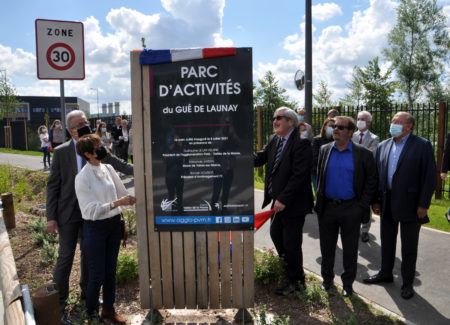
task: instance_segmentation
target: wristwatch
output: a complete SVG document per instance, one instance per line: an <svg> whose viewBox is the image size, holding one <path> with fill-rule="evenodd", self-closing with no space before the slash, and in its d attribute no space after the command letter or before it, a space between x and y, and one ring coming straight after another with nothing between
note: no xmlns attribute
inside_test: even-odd
<svg viewBox="0 0 450 325"><path fill-rule="evenodd" d="M114 202L111 202L110 204L110 208L112 211L115 207L115 206Z"/></svg>

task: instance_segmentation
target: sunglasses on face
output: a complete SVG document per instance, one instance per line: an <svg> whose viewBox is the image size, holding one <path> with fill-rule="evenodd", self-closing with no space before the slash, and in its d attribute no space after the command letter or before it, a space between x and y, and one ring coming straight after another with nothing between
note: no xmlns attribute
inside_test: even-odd
<svg viewBox="0 0 450 325"><path fill-rule="evenodd" d="M343 130L347 128L348 130L348 127L347 126L339 125L331 125L332 129L338 128L339 130Z"/></svg>
<svg viewBox="0 0 450 325"><path fill-rule="evenodd" d="M282 118L286 118L286 116L278 115L276 116L274 116L272 120L274 121L277 120L278 121L282 119Z"/></svg>

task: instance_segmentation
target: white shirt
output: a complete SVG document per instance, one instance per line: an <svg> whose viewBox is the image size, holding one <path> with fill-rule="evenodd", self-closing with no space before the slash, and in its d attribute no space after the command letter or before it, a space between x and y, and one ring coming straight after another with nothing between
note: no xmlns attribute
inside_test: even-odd
<svg viewBox="0 0 450 325"><path fill-rule="evenodd" d="M48 147L49 143L50 142L45 142L44 139L48 141L48 135L46 132L45 134L41 133L40 136L41 144L41 148L44 147Z"/></svg>
<svg viewBox="0 0 450 325"><path fill-rule="evenodd" d="M79 205L83 219L92 221L110 218L122 212L121 207L110 210L110 203L124 196L129 194L114 169L109 164L100 164L100 166L95 166L87 163L77 175L75 179L75 189Z"/></svg>

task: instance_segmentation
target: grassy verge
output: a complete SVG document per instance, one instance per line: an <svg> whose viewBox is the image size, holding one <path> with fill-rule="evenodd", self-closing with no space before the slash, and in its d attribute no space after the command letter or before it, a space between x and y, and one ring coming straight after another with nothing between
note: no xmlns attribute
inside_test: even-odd
<svg viewBox="0 0 450 325"><path fill-rule="evenodd" d="M439 200L433 199L430 208L428 212L429 220L430 218L430 223L424 225L428 227L448 232L450 232L450 224L447 220L445 216L445 212L450 208L450 199L445 199Z"/></svg>
<svg viewBox="0 0 450 325"><path fill-rule="evenodd" d="M41 156L44 154L40 151L29 151L12 149L0 148L0 153L1 153L20 154L34 156Z"/></svg>

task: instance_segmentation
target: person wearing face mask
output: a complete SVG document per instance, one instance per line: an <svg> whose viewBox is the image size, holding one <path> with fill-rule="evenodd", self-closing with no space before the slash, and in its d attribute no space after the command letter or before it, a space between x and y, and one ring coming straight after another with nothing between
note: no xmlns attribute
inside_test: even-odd
<svg viewBox="0 0 450 325"><path fill-rule="evenodd" d="M306 138L310 140L312 140L312 126L305 122L306 115L306 111L303 109L299 109L297 112L297 116L299 123L303 123L306 127Z"/></svg>
<svg viewBox="0 0 450 325"><path fill-rule="evenodd" d="M56 147L57 147L64 142L64 135L61 122L60 120L55 120L52 124L51 129L50 127L49 137L50 145L53 151Z"/></svg>
<svg viewBox="0 0 450 325"><path fill-rule="evenodd" d="M363 280L367 284L393 283L393 270L395 259L397 235L399 226L401 234L401 252L402 256L401 271L402 284L401 289L401 297L408 300L414 296L413 286L415 277L419 235L421 224L428 222L427 213L437 181L436 176L437 172L433 149L430 141L411 133L415 122L412 115L406 112L399 112L393 117L390 128L391 138L380 143L376 151L376 166L379 179L375 202L372 206L373 211L381 216L381 266L378 273Z"/></svg>
<svg viewBox="0 0 450 325"><path fill-rule="evenodd" d="M38 133L41 141L41 151L43 152L43 156L44 170L47 170L50 165L50 159L49 142L47 129L45 125L41 125L38 129ZM48 164L47 166L47 162L48 160Z"/></svg>
<svg viewBox="0 0 450 325"><path fill-rule="evenodd" d="M371 113L367 111L360 111L357 116L357 125L358 131L353 134L352 141L359 144L363 145L375 154L375 151L379 143L379 137L368 130L371 123L372 119ZM361 225L361 238L362 242L369 242L369 232L371 224L371 216L368 222Z"/></svg>
<svg viewBox="0 0 450 325"><path fill-rule="evenodd" d="M103 144L110 153L112 149L112 143L110 135L107 132L106 123L102 122L100 124L95 132L101 139Z"/></svg>
<svg viewBox="0 0 450 325"><path fill-rule="evenodd" d="M333 141L332 134L333 134L333 130L331 126L335 124L335 120L331 118L327 118L324 122L321 129L320 134L312 139L312 146L313 162L311 172L311 177L315 194L317 191L317 166L320 149L322 145L329 143Z"/></svg>
<svg viewBox="0 0 450 325"><path fill-rule="evenodd" d="M58 286L60 303L61 321L62 325L73 324L65 310L69 293L69 280L77 243L82 231L83 220L75 192L75 177L87 161L76 152L76 142L84 135L91 133L85 114L79 110L74 110L66 115L66 125L72 139L62 144L55 149L49 177L47 184L46 209L47 231L54 234L58 233L59 246L58 255L53 274L53 280ZM106 157L101 161L113 166L116 170L129 175L133 175L133 166L107 152ZM81 299L85 299L88 274L84 249L81 249L81 273L80 277Z"/></svg>
<svg viewBox="0 0 450 325"><path fill-rule="evenodd" d="M128 193L114 169L108 164L100 163L107 156L107 151L98 135L89 134L81 137L76 145L77 153L88 162L77 175L75 179L75 190L83 220L83 233L82 246L86 254L89 272L89 277L86 295L86 306L89 324L94 320L100 320L99 309L99 296L101 287L103 294L103 304L101 314L101 319L110 319L116 324L125 324L125 319L116 313L114 307L117 261L120 245L121 237L120 214L122 210L121 206L130 206L136 202L135 198Z"/></svg>

